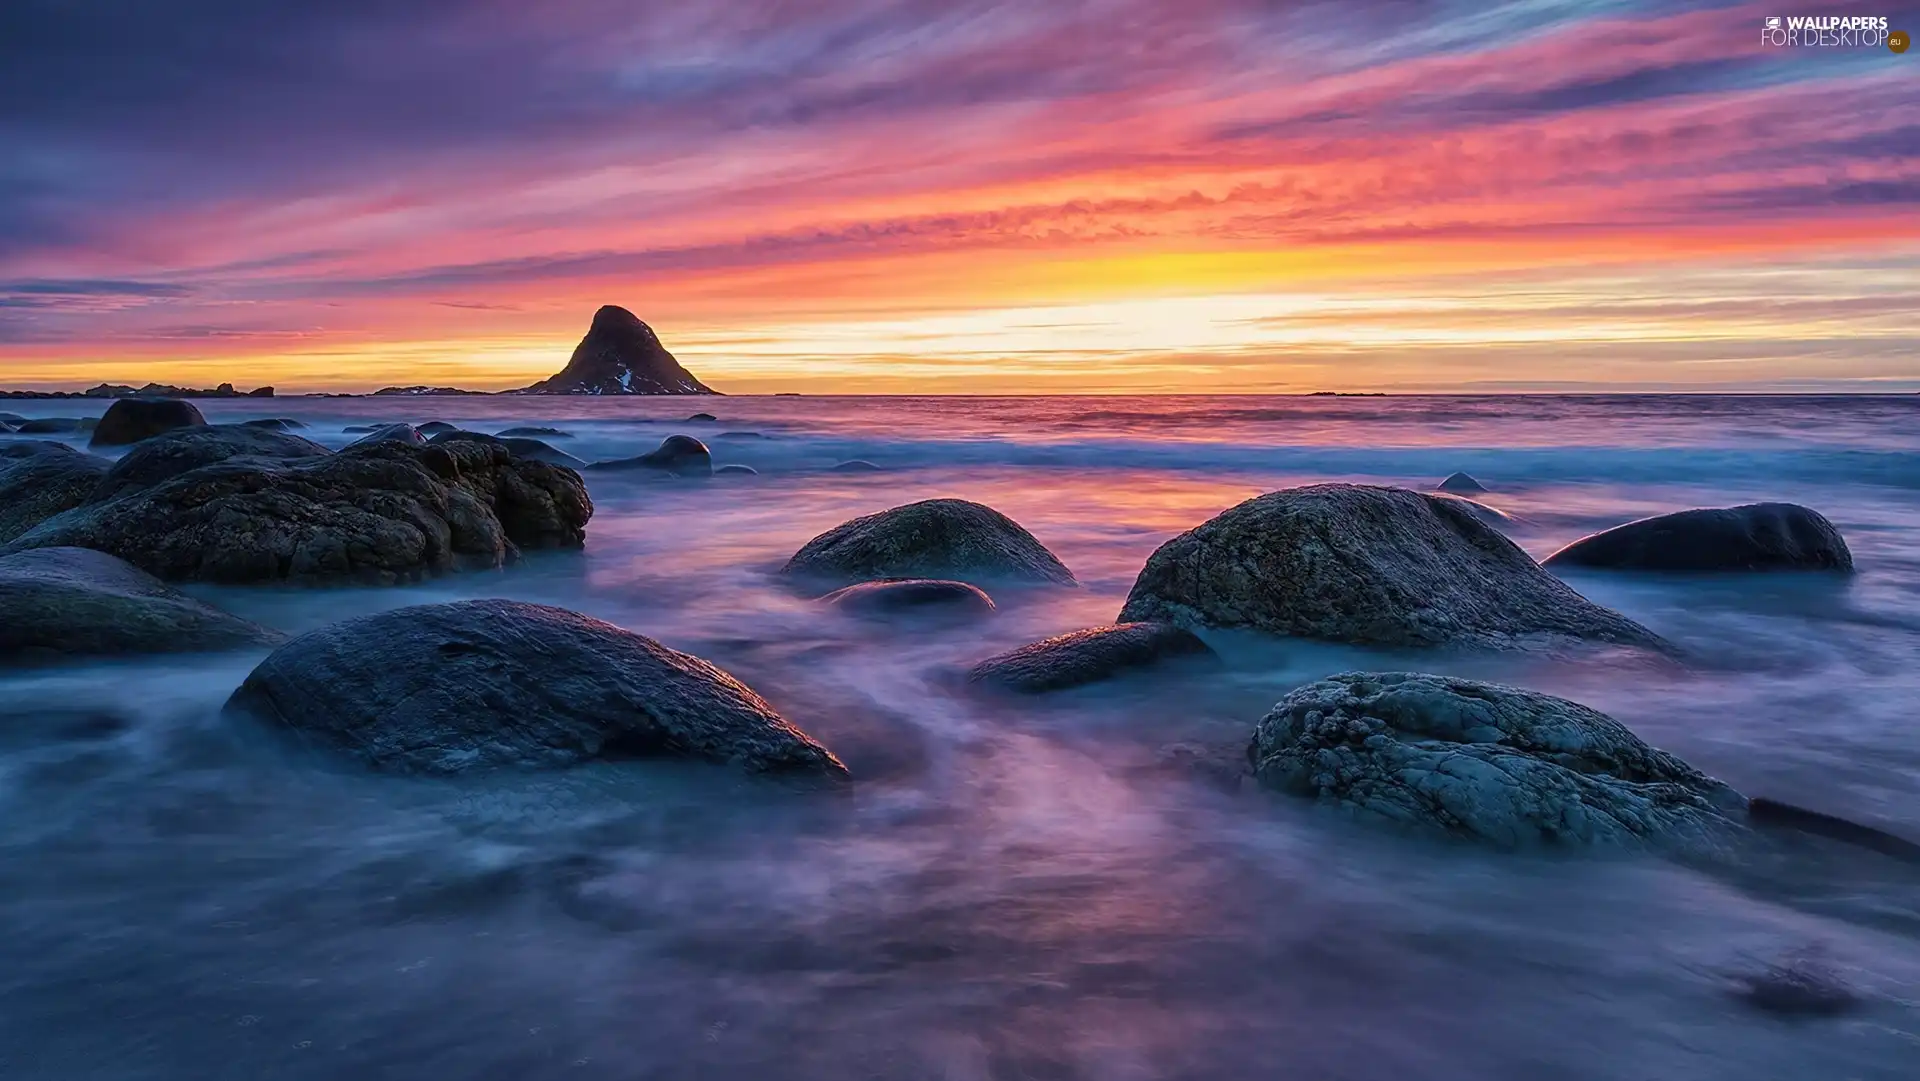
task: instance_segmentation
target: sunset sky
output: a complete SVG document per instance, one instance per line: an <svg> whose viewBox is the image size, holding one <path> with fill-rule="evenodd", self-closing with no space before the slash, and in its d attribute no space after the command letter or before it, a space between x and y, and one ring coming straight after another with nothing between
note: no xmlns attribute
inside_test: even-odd
<svg viewBox="0 0 1920 1081"><path fill-rule="evenodd" d="M99 382L272 383L284 391L427 383L506 389L553 373L603 302L632 308L703 381L728 392L1288 391L1323 389L1920 389L1920 51L1762 46L1766 15L1880 14L1920 31L1914 8L1875 5L1233 0L732 0L371 3L364 0L9 0L0 7L0 386L70 388Z"/></svg>

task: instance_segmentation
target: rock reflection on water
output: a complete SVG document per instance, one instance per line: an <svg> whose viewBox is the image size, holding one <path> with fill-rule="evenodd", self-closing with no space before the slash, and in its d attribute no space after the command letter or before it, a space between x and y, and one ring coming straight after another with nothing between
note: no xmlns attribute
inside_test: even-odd
<svg viewBox="0 0 1920 1081"><path fill-rule="evenodd" d="M375 776L219 719L217 709L257 657L196 658L5 673L0 685L0 1077L25 1079L490 1078L1386 1079L1911 1078L1920 1055L1920 870L1863 854L1761 855L1739 868L1692 869L1641 857L1512 855L1388 836L1237 783L1253 723L1291 686L1342 668L1421 667L1518 683L1588 703L1738 787L1920 835L1920 738L1910 720L1920 681L1920 478L1889 474L1886 407L1812 403L1825 444L1742 443L1730 415L1625 404L1612 426L1594 405L1441 405L1273 400L1122 400L980 409L935 401L850 407L814 400L721 399L722 425L780 438L714 442L717 456L762 470L705 484L596 477L588 551L405 590L195 591L288 631L421 600L500 595L578 608L722 664L845 759L860 781L838 796L744 779L725 770L641 762L450 780ZM1112 620L1137 569L1160 540L1243 498L1288 483L1336 478L1428 485L1458 468L1475 473L1531 553L1646 511L1778 497L1816 505L1845 530L1863 572L1850 588L1577 578L1580 589L1689 647L1686 669L1615 658L1418 657L1222 635L1223 668L1137 677L1021 701L968 693L956 676L974 661L1030 640ZM1000 589L987 619L897 625L824 609L768 574L809 537L854 515L945 494L989 503L1024 524L1072 568L1084 589ZM603 458L653 447L673 425L621 417L605 402L286 402L271 409L325 427L438 414L491 431L528 423L577 431L569 452ZM1809 956L1854 1002L1831 1017L1758 1011L1741 991ZM1585 479L1546 435L1556 428L1594 439ZM1835 460L1878 463L1870 481L1840 480ZM827 466L858 456L884 472L836 475ZM1758 474L1735 451L1781 464Z"/></svg>

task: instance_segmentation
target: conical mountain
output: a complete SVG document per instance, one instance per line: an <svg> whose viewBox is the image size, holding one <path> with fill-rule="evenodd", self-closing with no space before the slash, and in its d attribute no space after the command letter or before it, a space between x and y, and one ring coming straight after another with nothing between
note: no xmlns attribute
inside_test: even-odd
<svg viewBox="0 0 1920 1081"><path fill-rule="evenodd" d="M659 341L650 327L624 308L608 304L597 310L590 328L561 372L520 392L530 394L655 395L717 394L684 369Z"/></svg>

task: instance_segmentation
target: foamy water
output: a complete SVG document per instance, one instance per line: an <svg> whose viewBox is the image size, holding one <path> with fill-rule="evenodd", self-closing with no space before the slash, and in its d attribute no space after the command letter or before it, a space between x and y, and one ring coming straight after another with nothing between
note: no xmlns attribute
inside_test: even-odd
<svg viewBox="0 0 1920 1081"><path fill-rule="evenodd" d="M682 431L761 474L696 482L595 475L587 551L404 590L195 590L218 603L289 631L431 598L502 596L560 604L617 622L727 667L847 760L859 781L844 798L788 790L697 765L634 764L441 780L373 776L329 757L299 757L216 714L256 657L130 662L0 674L0 1078L550 1078L1601 1079L1912 1078L1920 1056L1920 870L1868 857L1703 872L1644 857L1511 855L1382 835L1287 800L1218 782L1186 760L1241 749L1264 710L1297 683L1348 667L1424 668L1513 682L1589 703L1736 787L1920 836L1920 397L1900 398L294 399L201 403L214 421L289 415L337 447L348 424L445 419L482 431L543 424L575 433L552 443L586 460L637 454ZM1136 571L1158 543L1248 496L1292 484L1340 478L1425 487L1461 468L1480 478L1536 557L1581 534L1653 512L1772 499L1810 504L1845 531L1861 571L1853 580L1570 577L1577 588L1686 646L1695 663L1681 671L1607 659L1437 658L1226 635L1226 671L1136 678L1011 704L957 691L953 673L1002 648L1114 618ZM1022 522L1077 572L1084 589L996 591L1001 610L983 624L902 630L825 613L769 576L802 542L847 518L933 495L985 501ZM1793 1022L1754 1012L1727 992L1731 979L1810 949L1863 995L1862 1009L1842 1018ZM98 402L0 402L0 410L35 416L98 414ZM882 472L828 472L858 457Z"/></svg>

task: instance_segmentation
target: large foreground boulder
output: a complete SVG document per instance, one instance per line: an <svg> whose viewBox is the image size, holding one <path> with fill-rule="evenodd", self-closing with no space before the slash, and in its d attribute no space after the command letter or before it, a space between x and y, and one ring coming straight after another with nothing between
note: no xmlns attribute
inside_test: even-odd
<svg viewBox="0 0 1920 1081"><path fill-rule="evenodd" d="M1186 629L1168 623L1129 623L1077 631L1036 642L984 660L969 670L969 681L1032 693L1063 689L1104 680L1126 672L1147 668L1171 659L1213 656L1211 648Z"/></svg>
<svg viewBox="0 0 1920 1081"><path fill-rule="evenodd" d="M162 433L181 428L207 425L205 418L193 403L175 398L130 397L117 400L109 407L92 433L90 445L95 447L129 445Z"/></svg>
<svg viewBox="0 0 1920 1081"><path fill-rule="evenodd" d="M64 443L37 440L0 445L0 544L8 543L54 515L86 503L112 464L107 459L76 450Z"/></svg>
<svg viewBox="0 0 1920 1081"><path fill-rule="evenodd" d="M1190 627L1248 628L1269 633L1373 646L1519 648L1600 642L1666 649L1659 636L1617 613L1592 603L1539 567L1528 555L1455 498L1400 489L1350 484L1322 484L1277 491L1247 501L1162 545L1146 562L1119 616L1120 621L1167 621Z"/></svg>
<svg viewBox="0 0 1920 1081"><path fill-rule="evenodd" d="M1433 675L1398 673L1346 673L1311 683L1288 693L1258 725L1248 752L1254 775L1266 787L1340 806L1352 813L1419 831L1451 834L1510 848L1544 845L1650 844L1704 852L1718 849L1744 831L1746 800L1734 790L1647 744L1611 718L1571 701L1510 687Z"/></svg>
<svg viewBox="0 0 1920 1081"><path fill-rule="evenodd" d="M1720 509L1696 509L1652 517L1624 524L1573 542L1543 561L1547 567L1585 567L1618 570L1673 572L1703 572L1805 570L1852 572L1854 562L1844 538L1828 519L1807 507L1784 503L1760 503Z"/></svg>
<svg viewBox="0 0 1920 1081"><path fill-rule="evenodd" d="M694 437L678 434L667 437L654 451L636 457L597 462L588 467L594 470L614 472L639 471L653 471L676 476L699 477L711 476L713 471L710 451L706 445Z"/></svg>
<svg viewBox="0 0 1920 1081"><path fill-rule="evenodd" d="M357 446L336 454L278 460L248 455L215 462L54 515L0 548L0 553L52 546L80 546L110 552L166 580L245 584L269 582L390 584L417 580L452 570L499 568L529 549L580 548L593 507L577 472L515 457L503 448L461 441L438 447L390 441ZM280 433L253 431L258 438L297 439Z"/></svg>
<svg viewBox="0 0 1920 1081"><path fill-rule="evenodd" d="M227 704L229 709L274 722L389 771L447 773L487 767L557 767L590 759L674 756L730 763L750 771L842 775L846 770L830 752L784 719L754 692L709 662L675 651L639 634L563 609L503 600L480 600L403 608L341 622L303 636L276 650L249 675Z"/></svg>
<svg viewBox="0 0 1920 1081"><path fill-rule="evenodd" d="M1076 584L1071 571L1018 523L987 506L959 499L931 499L850 520L810 540L783 566L782 575L840 584L891 578L918 578Z"/></svg>
<svg viewBox="0 0 1920 1081"><path fill-rule="evenodd" d="M80 657L148 653L203 652L274 645L284 638L281 634L183 595L152 576L111 555L85 548L43 548L0 556L0 663Z"/></svg>

